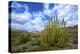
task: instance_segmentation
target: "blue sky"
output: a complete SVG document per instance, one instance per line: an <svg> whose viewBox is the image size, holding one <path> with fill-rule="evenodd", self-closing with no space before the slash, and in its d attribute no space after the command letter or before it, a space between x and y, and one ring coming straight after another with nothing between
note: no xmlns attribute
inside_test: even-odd
<svg viewBox="0 0 80 54"><path fill-rule="evenodd" d="M29 32L36 31L40 31L44 29L44 27L48 21L48 18L51 18L51 21L53 21L55 16L58 15L59 24L59 26L61 22L63 18L64 18L64 19L66 22L66 26L73 26L78 24L78 6L76 5L60 4L48 3L39 3L25 2L15 1L11 1L13 2L9 2L9 8L10 10L9 11L11 22L10 24L12 29L13 28L29 31Z"/></svg>

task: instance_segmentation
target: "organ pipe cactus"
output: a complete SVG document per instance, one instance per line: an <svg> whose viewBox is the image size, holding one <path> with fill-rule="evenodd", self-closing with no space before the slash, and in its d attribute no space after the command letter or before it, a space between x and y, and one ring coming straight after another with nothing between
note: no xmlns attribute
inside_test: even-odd
<svg viewBox="0 0 80 54"><path fill-rule="evenodd" d="M40 38L40 42L42 47L48 47L53 46L64 47L66 45L67 39L65 28L66 28L66 21L65 23L63 18L62 23L62 27L60 28L58 24L58 17L57 15L54 19L54 20L51 24L50 19L49 17L49 19L46 27L42 33L41 32Z"/></svg>
<svg viewBox="0 0 80 54"><path fill-rule="evenodd" d="M66 35L66 29L65 31L66 27L66 21L65 23L63 18L62 23L62 27L60 32L61 36L60 34L59 45L59 47L65 47L67 42L67 35L66 37L67 33Z"/></svg>

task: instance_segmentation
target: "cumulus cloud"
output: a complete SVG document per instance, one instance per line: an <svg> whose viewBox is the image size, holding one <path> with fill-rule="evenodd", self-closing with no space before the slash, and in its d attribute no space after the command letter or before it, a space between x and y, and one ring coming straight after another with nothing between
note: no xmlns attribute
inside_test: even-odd
<svg viewBox="0 0 80 54"><path fill-rule="evenodd" d="M30 17L31 19L31 14L28 12L20 13L16 13L12 12L11 14L11 18L14 19L22 20L23 19L27 19L27 21Z"/></svg>
<svg viewBox="0 0 80 54"><path fill-rule="evenodd" d="M51 15L51 10L49 8L49 3L45 3L47 4L44 4L44 8L43 11L44 15L52 16Z"/></svg>
<svg viewBox="0 0 80 54"><path fill-rule="evenodd" d="M11 15L11 19L14 20L21 22L27 20L25 21L29 21L30 20L32 16L30 12L27 10L29 9L27 5L22 5L16 2L12 2L11 5L13 8L12 9L14 9L14 11L12 10ZM19 9L17 8L21 8L21 7L25 9L24 12L15 13L17 12L15 12L16 10L14 8ZM13 21L12 20L12 22L13 22Z"/></svg>
<svg viewBox="0 0 80 54"><path fill-rule="evenodd" d="M64 6L58 9L57 8L58 13L59 17L58 15L60 21L61 20L64 18L65 21L67 22L71 21L72 24L69 24L71 26L75 25L77 25L73 23L73 20L76 24L78 20L77 21L78 16L77 18L78 15L76 7L77 9L77 6L73 5L64 5ZM68 24L66 25L67 27L68 25ZM74 7L75 7L75 8L74 9Z"/></svg>
<svg viewBox="0 0 80 54"><path fill-rule="evenodd" d="M17 10L11 12L11 22L12 20L11 27L14 28L21 29L31 31L39 31L43 29L42 25L42 21L43 13L41 12L36 12L32 14L29 12L29 9L27 5L24 5L25 10L23 11L25 12L19 13L14 12ZM17 7L15 8L23 7L23 6L16 2L14 3L13 1L12 6L13 4L12 8L14 8ZM34 19L32 21L31 19L33 15ZM18 6L15 6L16 5Z"/></svg>
<svg viewBox="0 0 80 54"><path fill-rule="evenodd" d="M54 7L52 9L49 9L49 7L48 6L50 6L48 4L44 5L46 7L48 8L46 10L44 10L44 14L49 16L49 17L53 17L54 18L54 16L58 15L58 19L59 21L62 21L62 20L64 18L65 21L67 22L72 22L69 24L69 23L67 23L67 25L66 26L70 25L69 26L73 26L73 25L76 25L78 20L77 20L78 19L78 13L77 12L78 10L77 10L78 9L76 5L67 5L67 4L62 4L60 5L60 4L54 4ZM73 24L73 20L75 22L75 24ZM75 20L75 21L74 20Z"/></svg>
<svg viewBox="0 0 80 54"><path fill-rule="evenodd" d="M42 19L44 16L45 15L41 12L36 12L38 13L33 13L33 15L35 19L33 20L31 20L32 26L36 31L41 31L42 30L44 26L42 25L44 25L44 21Z"/></svg>
<svg viewBox="0 0 80 54"><path fill-rule="evenodd" d="M49 3L45 3L44 5L44 9L49 9Z"/></svg>
<svg viewBox="0 0 80 54"><path fill-rule="evenodd" d="M29 22L32 16L30 12L28 11L29 9L27 5L22 5L16 2L12 2L11 4L11 8L13 9L16 8L16 9L20 8L24 8L25 9L24 12L18 13L14 12L17 10L12 11L14 10L12 10L11 15L11 27L13 28L22 29L22 28L26 29L25 26L22 26L26 23Z"/></svg>
<svg viewBox="0 0 80 54"><path fill-rule="evenodd" d="M22 5L17 3L18 2L13 1L11 4L11 8L18 8L22 7Z"/></svg>
<svg viewBox="0 0 80 54"><path fill-rule="evenodd" d="M11 23L11 27L14 28L25 30L32 32L33 31L40 31L44 29L44 27L46 24L48 20L47 18L45 17L47 16L53 19L54 19L55 16L58 15L58 20L61 22L63 18L64 18L64 19L67 23L66 22L67 26L70 26L77 25L78 17L78 13L77 15L78 10L76 9L78 9L76 5L65 5L67 4L63 5L65 4L60 5L58 4L54 4L54 5L51 9L49 8L50 4L48 3L44 4L43 6L43 8L44 6L43 11L33 12L31 13L29 10L29 8L27 4L23 4L16 2L12 2L11 8L15 9L14 8L21 10L23 10L23 12L19 12L21 11L15 10L14 11L12 10L11 14L11 18L12 22ZM22 9L19 8L24 8L24 10ZM47 20L43 20L43 19L47 19ZM17 11L18 11L17 13L16 11ZM33 18L35 19L32 19Z"/></svg>

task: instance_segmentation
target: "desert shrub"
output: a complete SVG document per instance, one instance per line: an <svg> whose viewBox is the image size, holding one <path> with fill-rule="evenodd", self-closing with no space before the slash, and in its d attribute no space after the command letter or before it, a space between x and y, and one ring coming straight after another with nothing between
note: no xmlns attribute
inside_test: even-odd
<svg viewBox="0 0 80 54"><path fill-rule="evenodd" d="M17 38L19 42L19 43L23 44L32 39L31 38L29 35L30 34L23 34L25 33L22 34L19 36Z"/></svg>
<svg viewBox="0 0 80 54"><path fill-rule="evenodd" d="M31 38L30 42L29 40L28 42L32 45L34 46L35 45L40 45L40 42L38 38Z"/></svg>

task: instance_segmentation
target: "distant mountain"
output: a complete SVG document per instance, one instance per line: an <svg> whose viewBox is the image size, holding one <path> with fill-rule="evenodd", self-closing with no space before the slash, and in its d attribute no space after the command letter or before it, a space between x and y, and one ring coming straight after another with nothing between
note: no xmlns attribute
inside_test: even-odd
<svg viewBox="0 0 80 54"><path fill-rule="evenodd" d="M79 28L78 27L78 25L76 25L67 27L69 29Z"/></svg>
<svg viewBox="0 0 80 54"><path fill-rule="evenodd" d="M76 26L71 26L66 28L67 35L74 36L76 36L77 38L78 34L78 25L74 25Z"/></svg>

